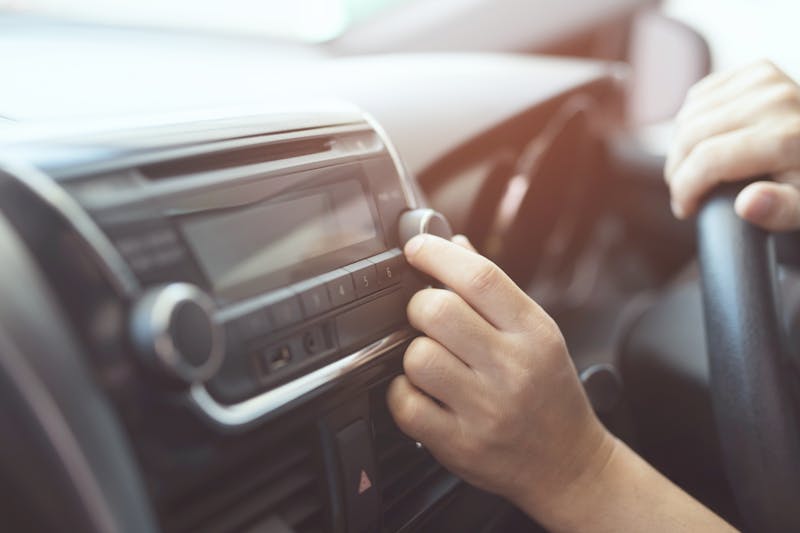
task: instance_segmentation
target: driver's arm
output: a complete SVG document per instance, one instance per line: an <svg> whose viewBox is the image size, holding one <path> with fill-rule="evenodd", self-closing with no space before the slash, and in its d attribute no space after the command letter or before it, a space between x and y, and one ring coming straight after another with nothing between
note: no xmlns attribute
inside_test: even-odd
<svg viewBox="0 0 800 533"><path fill-rule="evenodd" d="M428 235L415 237L405 247L406 256L411 265L452 289L426 289L415 294L408 306L409 321L425 335L414 340L404 356L404 375L395 379L388 392L389 405L398 426L410 436L422 442L441 463L472 484L506 497L551 531L577 532L664 531L732 531L729 525L669 481L606 430L594 415L579 381L560 332L553 320L492 262L462 245Z"/></svg>

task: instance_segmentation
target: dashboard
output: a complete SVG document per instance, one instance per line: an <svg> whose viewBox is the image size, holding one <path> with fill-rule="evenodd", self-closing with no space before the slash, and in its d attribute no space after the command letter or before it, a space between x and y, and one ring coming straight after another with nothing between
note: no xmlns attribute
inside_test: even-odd
<svg viewBox="0 0 800 533"><path fill-rule="evenodd" d="M480 522L491 531L509 530L510 505L465 485L396 428L385 405L385 386L400 371L403 349L414 336L404 316L408 297L429 282L409 269L400 250L404 240L419 230L448 234L446 219L428 207L427 192L436 193L444 176L454 176L510 146L522 149L545 139L569 150L574 130L586 135L592 127L580 119L562 132L564 109L614 109L624 71L609 63L491 54L415 54L333 59L298 48L295 61L269 62L253 52L239 56L217 46L198 62L198 49L185 42L148 59L148 36L118 42L65 29L57 52L77 75L60 77L56 88L45 49L28 56L26 70L9 58L0 102L0 221L0 249L6 265L0 279L0 394L7 423L19 428L19 446L0 457L6 476L25 488L8 505L41 510L21 518L23 526L91 531L235 532L382 532L463 530ZM0 40L23 45L31 35L11 31ZM48 498L34 489L45 478L57 498Z"/></svg>

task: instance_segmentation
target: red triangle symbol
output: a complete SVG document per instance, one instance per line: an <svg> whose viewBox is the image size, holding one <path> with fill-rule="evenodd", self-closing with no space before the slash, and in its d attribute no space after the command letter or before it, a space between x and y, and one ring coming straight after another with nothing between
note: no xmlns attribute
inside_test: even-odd
<svg viewBox="0 0 800 533"><path fill-rule="evenodd" d="M362 469L361 471L359 484L358 489L359 496L372 487L372 483L367 474L366 471Z"/></svg>

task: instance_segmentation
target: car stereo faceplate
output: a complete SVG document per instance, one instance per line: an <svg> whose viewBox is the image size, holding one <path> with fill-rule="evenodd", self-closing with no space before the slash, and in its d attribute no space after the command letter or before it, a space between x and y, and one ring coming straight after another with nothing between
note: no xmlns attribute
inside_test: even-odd
<svg viewBox="0 0 800 533"><path fill-rule="evenodd" d="M154 379L173 390L182 391L213 421L228 426L246 425L300 398L383 354L413 336L404 316L407 301L424 283L408 269L399 246L398 223L402 214L417 207L413 190L389 142L368 117L355 111L324 114L300 116L294 128L290 119L259 130L257 118L196 121L83 135L80 147L71 137L70 153L91 154L84 159L28 161L14 170L21 183L44 199L62 198L50 204L77 227L117 288L120 300L129 313L126 345ZM58 139L43 139L38 144L58 147Z"/></svg>

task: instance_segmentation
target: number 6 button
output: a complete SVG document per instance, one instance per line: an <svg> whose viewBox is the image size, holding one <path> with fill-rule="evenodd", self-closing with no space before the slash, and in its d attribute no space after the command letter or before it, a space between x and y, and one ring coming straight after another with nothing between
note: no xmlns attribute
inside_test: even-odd
<svg viewBox="0 0 800 533"><path fill-rule="evenodd" d="M373 257L368 260L375 265L377 270L377 275L378 287L382 288L399 282L399 278L402 273L405 262L401 250L392 250Z"/></svg>

